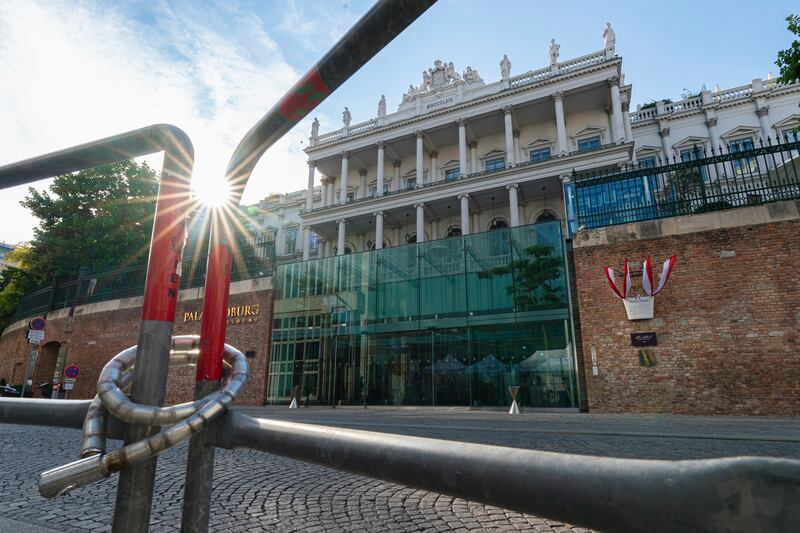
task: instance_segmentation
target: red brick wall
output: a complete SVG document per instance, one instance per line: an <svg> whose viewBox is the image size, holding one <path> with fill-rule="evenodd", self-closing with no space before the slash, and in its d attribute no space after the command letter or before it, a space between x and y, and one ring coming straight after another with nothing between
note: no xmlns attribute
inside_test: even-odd
<svg viewBox="0 0 800 533"><path fill-rule="evenodd" d="M800 220L643 239L609 239L609 244L575 247L574 253L589 407L589 411L756 415L796 415L800 410L800 284L797 273L800 262ZM658 266L653 273L658 278L661 262L674 253L679 258L664 292L655 297L654 320L628 322L622 302L612 295L602 269L603 264L621 271L625 256L639 263L649 254ZM636 348L631 346L629 333L655 331L658 336L655 367L640 366ZM600 375L592 376L591 347L596 349ZM634 294L641 290L640 268L632 281Z"/></svg>
<svg viewBox="0 0 800 533"><path fill-rule="evenodd" d="M88 398L94 396L96 382L102 368L108 360L122 350L137 343L141 307L136 307L84 314L82 307L77 307L71 332L64 333L64 318L49 319L43 349L50 343L68 343L67 365L78 365L81 373L69 398ZM248 358L249 378L247 387L236 403L255 405L265 403L265 376L270 349L272 302L271 289L230 295L229 307L250 307L248 316L230 317L226 342L243 352L254 351L256 357ZM27 327L7 332L0 338L0 377L10 382L16 365L14 382L21 384L31 346L26 341ZM194 386L194 366L170 370L167 403L174 403L191 399ZM187 314L202 310L202 300L179 301L176 315L175 334L199 334L200 321L191 319ZM35 383L49 380L52 376L56 360L47 353L54 350L42 350L35 376ZM258 315L254 314L257 305Z"/></svg>

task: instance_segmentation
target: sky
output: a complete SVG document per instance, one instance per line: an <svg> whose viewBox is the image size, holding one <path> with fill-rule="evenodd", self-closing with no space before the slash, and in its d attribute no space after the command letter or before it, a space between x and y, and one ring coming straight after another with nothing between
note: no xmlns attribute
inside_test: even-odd
<svg viewBox="0 0 800 533"><path fill-rule="evenodd" d="M171 123L185 130L194 143L196 158L194 179L199 185L219 180L238 141L287 89L369 9L373 2L358 0L229 0L214 2L191 0L1 0L0 5L0 166L154 123ZM420 84L421 71L438 59L454 63L459 72L471 65L488 82L499 80L499 60L506 53L512 64L512 76L545 66L550 38L560 43L561 61L602 49L601 32L607 21L615 28L617 53L622 57L626 83L633 84L632 105L662 98L677 99L685 89L694 92L705 86L735 87L778 70L774 63L777 51L788 47L792 39L784 20L789 13L800 11L794 2L781 0L757 3L732 0L725 3L675 0L665 3L582 0L440 0L264 155L245 190L243 203L254 203L268 194L305 189L307 178L305 149L313 116L319 117L322 132L341 128L341 111L348 105L354 124L375 116L380 95L386 94L389 112L395 110L409 84ZM27 186L0 191L0 242L15 243L31 239L36 222L19 204L27 192ZM160 156L150 156L146 161L159 168ZM45 189L49 181L40 181L33 186Z"/></svg>

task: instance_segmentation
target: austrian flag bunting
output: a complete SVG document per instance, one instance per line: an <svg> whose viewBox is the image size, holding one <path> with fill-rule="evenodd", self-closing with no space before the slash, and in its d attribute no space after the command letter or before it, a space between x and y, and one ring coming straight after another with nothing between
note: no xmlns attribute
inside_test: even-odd
<svg viewBox="0 0 800 533"><path fill-rule="evenodd" d="M631 281L628 258L625 259L625 260L622 284L621 288L617 286L615 278L614 270L606 266L603 267L610 286L615 295L622 299L626 298L631 286Z"/></svg>
<svg viewBox="0 0 800 533"><path fill-rule="evenodd" d="M676 261L676 256L673 255L663 263L662 269L658 285L654 291L654 281L652 269L652 264L650 256L647 257L644 263L642 277L642 284L645 294L649 296L654 296L662 291Z"/></svg>

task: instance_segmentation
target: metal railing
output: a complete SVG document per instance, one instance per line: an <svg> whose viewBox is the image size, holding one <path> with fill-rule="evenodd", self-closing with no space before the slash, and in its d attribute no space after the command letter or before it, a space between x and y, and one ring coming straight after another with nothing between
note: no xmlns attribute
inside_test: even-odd
<svg viewBox="0 0 800 533"><path fill-rule="evenodd" d="M34 315L69 307L73 302L80 301L86 303L103 301L142 295L145 287L147 264L118 269L85 272L76 278L57 280L50 285L22 297L15 313L15 319L22 319ZM271 276L276 262L274 240L268 237L259 236L238 240L234 246L235 252L231 273L231 280L236 281ZM206 277L207 253L197 254L187 247L182 267L181 289L203 286Z"/></svg>
<svg viewBox="0 0 800 533"><path fill-rule="evenodd" d="M584 174L573 174L574 204L578 226L593 228L677 216L687 215L800 198L800 142L774 142L770 139L755 148L740 151L730 146L708 154L704 147L693 147L682 152L683 161L652 160L619 171Z"/></svg>

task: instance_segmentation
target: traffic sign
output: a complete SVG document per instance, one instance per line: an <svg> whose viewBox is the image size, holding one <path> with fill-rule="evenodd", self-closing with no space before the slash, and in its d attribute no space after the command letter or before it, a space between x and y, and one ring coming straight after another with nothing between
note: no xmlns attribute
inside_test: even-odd
<svg viewBox="0 0 800 533"><path fill-rule="evenodd" d="M72 365L70 366L69 366L65 369L64 374L67 378L71 378L73 379L78 377L80 371L78 367L73 365Z"/></svg>
<svg viewBox="0 0 800 533"><path fill-rule="evenodd" d="M38 317L30 320L29 325L30 329L38 331L44 331L46 324L45 318Z"/></svg>
<svg viewBox="0 0 800 533"><path fill-rule="evenodd" d="M65 383L63 390L68 391L73 390L74 386L74 384L72 383Z"/></svg>
<svg viewBox="0 0 800 533"><path fill-rule="evenodd" d="M45 336L45 332L41 330L36 330L30 329L27 336L29 343L33 344L37 344L43 340Z"/></svg>

